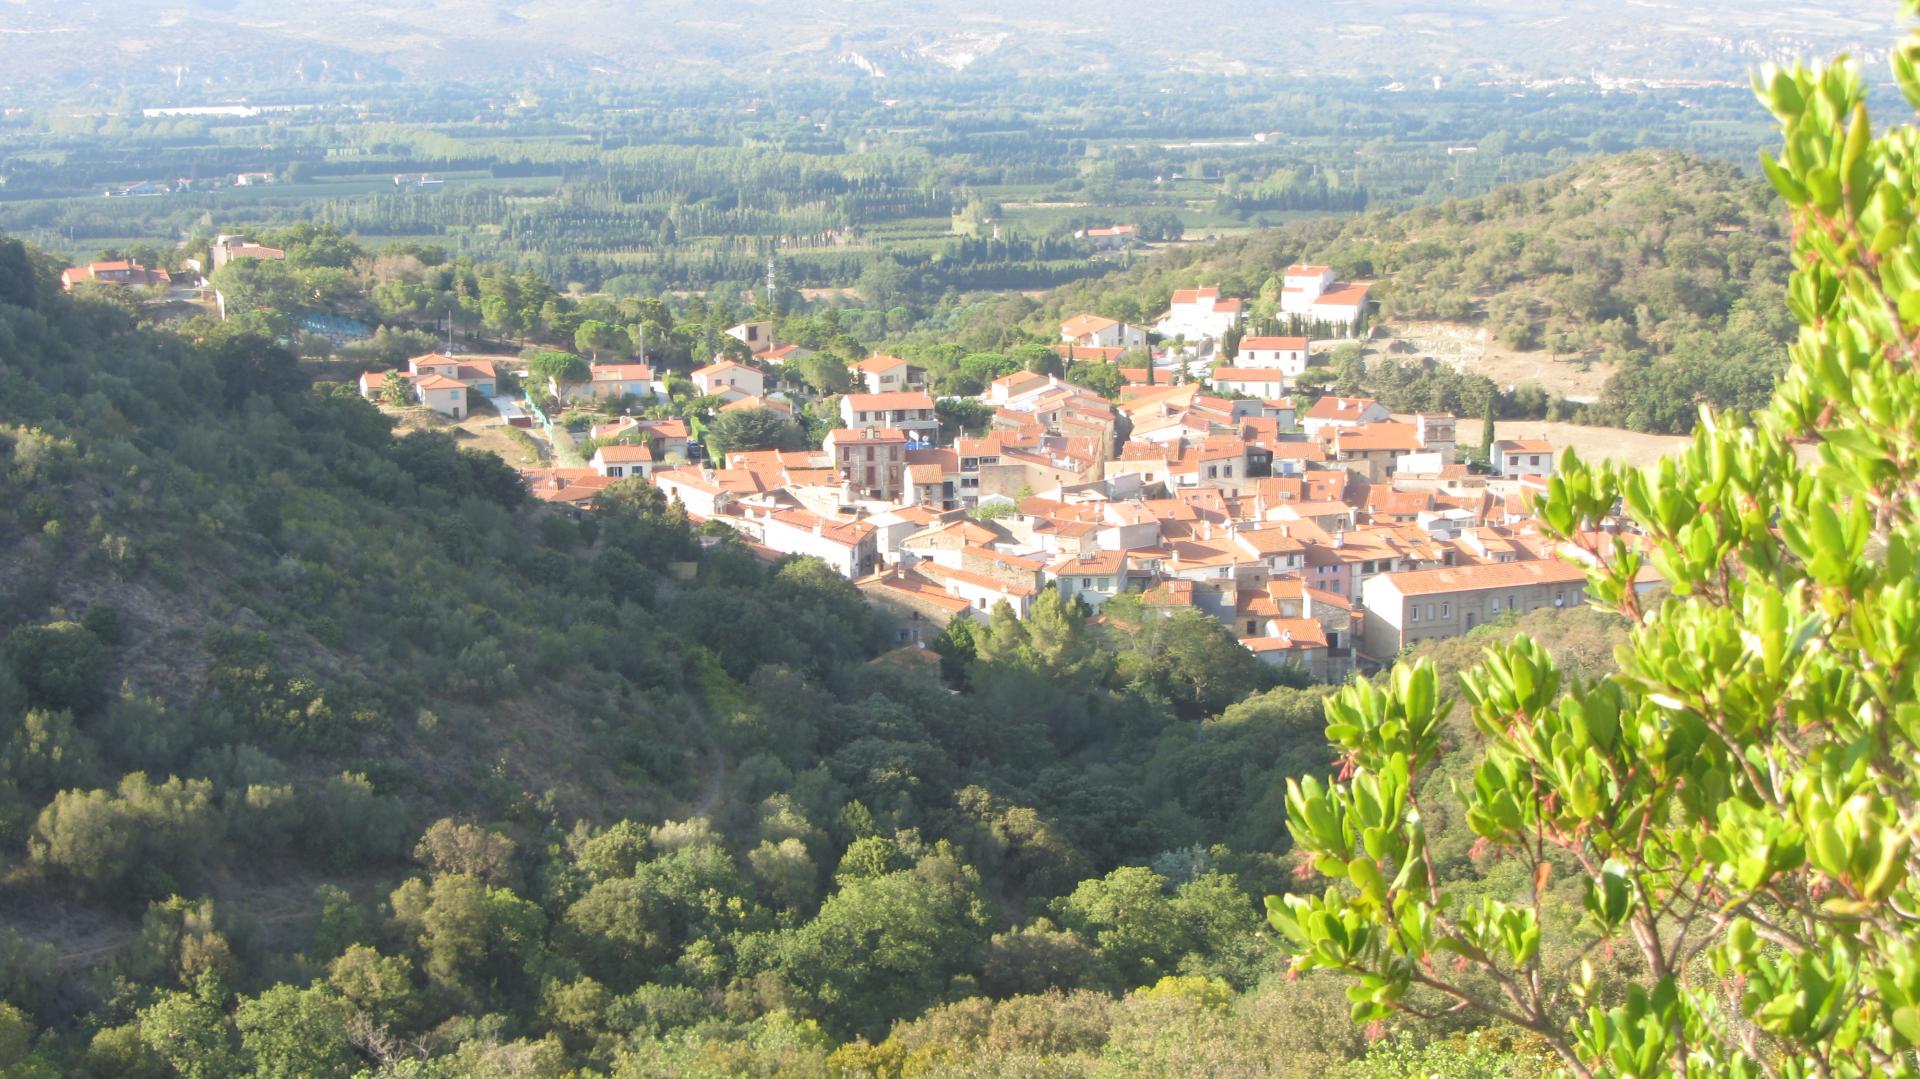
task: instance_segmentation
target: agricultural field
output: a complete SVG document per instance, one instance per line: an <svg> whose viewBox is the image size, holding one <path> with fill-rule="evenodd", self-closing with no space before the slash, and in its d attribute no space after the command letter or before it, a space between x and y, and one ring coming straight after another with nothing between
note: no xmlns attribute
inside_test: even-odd
<svg viewBox="0 0 1920 1079"><path fill-rule="evenodd" d="M1651 144L1746 156L1759 132L1740 89L1691 91L1685 124L1659 92L1609 97L1570 88L1552 98L1514 99L1496 89L1464 88L1417 98L1384 94L1368 80L1164 78L1150 87L1112 76L989 82L958 75L877 86L845 79L748 81L695 94L658 86L544 96L509 87L360 88L324 104L310 99L268 116L148 115L126 104L88 108L53 103L0 116L0 228L72 259L303 222L335 226L374 249L430 245L593 291L645 296L680 291L737 293L765 280L769 258L791 289L866 288L891 304L972 292L1044 289L1107 273L1128 259L1099 256L1077 233L1093 225L1136 224L1145 250L1255 233L1294 222L1468 194L1557 170L1579 155ZM102 192L145 182L172 189L184 178L192 187L146 198L103 198ZM395 175L426 173L432 186L396 185ZM273 182L235 186L241 173L267 174ZM1482 143L1473 155L1448 149Z"/></svg>

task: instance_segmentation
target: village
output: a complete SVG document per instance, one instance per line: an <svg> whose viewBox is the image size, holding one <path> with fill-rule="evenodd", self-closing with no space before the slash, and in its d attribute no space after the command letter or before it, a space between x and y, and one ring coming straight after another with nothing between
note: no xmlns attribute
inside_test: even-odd
<svg viewBox="0 0 1920 1079"><path fill-rule="evenodd" d="M760 557L813 556L853 582L891 620L898 644L923 645L956 618L988 620L1000 606L1022 619L1048 586L1098 612L1115 597L1132 596L1141 618L1192 608L1217 620L1261 660L1328 682L1383 666L1419 640L1457 636L1505 616L1584 603L1585 554L1543 536L1531 507L1553 473L1556 448L1543 438L1493 439L1478 470L1460 458L1456 415L1394 414L1368 397L1294 395L1302 375L1325 356L1307 336L1241 336L1242 301L1212 288L1179 289L1150 329L1087 313L1064 320L1053 350L1062 360L1123 364L1117 400L1036 370L997 377L977 399L985 430L945 430L924 370L905 359L878 353L850 366L854 385L836 400L838 421L815 448L706 452L700 417L674 415L665 373L640 362L579 363L578 377L537 379L518 356L434 352L412 357L404 371L362 373L357 389L376 404L421 406L448 421L469 422L490 409L496 423L546 435L553 460L521 471L536 499L571 513L588 513L607 486L636 477L654 485L694 522L728 526ZM777 340L771 320L732 327L729 349L686 377L716 413L763 410L792 415L814 396L782 367L807 350ZM1287 268L1281 309L1300 323L1350 335L1366 317L1369 286L1338 282L1325 266ZM125 263L72 268L64 280L144 284L144 268ZM223 237L212 259L280 257L279 251ZM602 419L577 434L547 412L583 409Z"/></svg>

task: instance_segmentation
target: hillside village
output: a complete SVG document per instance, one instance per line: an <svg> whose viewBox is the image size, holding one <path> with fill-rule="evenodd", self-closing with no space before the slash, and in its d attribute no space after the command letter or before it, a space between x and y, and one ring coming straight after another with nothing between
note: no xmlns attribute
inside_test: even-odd
<svg viewBox="0 0 1920 1079"><path fill-rule="evenodd" d="M1150 330L1086 312L1063 320L1053 350L1063 362L1115 364L1121 387L1113 399L1054 374L1024 369L995 378L975 400L984 430L945 429L925 371L905 358L878 353L848 366L854 385L828 402L838 419L813 448L707 453L701 417L677 414L667 378L684 377L712 414L766 410L792 418L816 396L782 368L809 350L778 340L771 320L733 326L728 350L683 377L637 362L579 362L577 377L533 377L520 357L431 352L410 358L405 371L364 371L359 393L378 404L421 406L455 423L489 409L507 426L546 434L554 463L521 470L535 498L575 514L589 512L608 485L637 477L653 484L695 522L729 526L761 557L814 556L851 581L892 620L899 644L924 645L957 617L986 621L1001 607L1021 619L1048 586L1103 616L1118 597L1130 618L1162 617L1188 607L1216 619L1260 659L1326 682L1384 665L1419 640L1459 635L1502 616L1582 603L1585 553L1543 539L1530 506L1552 475L1556 448L1542 437L1493 440L1477 470L1458 457L1457 417L1449 413L1396 414L1368 397L1295 395L1303 375L1326 356L1307 335L1244 336L1243 300L1203 287L1177 290ZM1281 308L1291 327L1352 337L1368 318L1369 285L1336 281L1329 267L1287 267ZM144 284L144 268L128 263L72 268L64 283ZM281 258L284 252L221 236L212 260ZM548 413L596 410L583 440Z"/></svg>
<svg viewBox="0 0 1920 1079"><path fill-rule="evenodd" d="M539 409L598 405L617 414L590 428L580 462L522 469L536 498L574 513L589 512L608 485L637 477L653 484L695 522L729 526L763 559L810 555L851 580L888 616L899 644L926 644L954 619L988 620L1000 606L1022 619L1048 586L1101 615L1119 597L1128 618L1160 617L1188 607L1215 618L1260 659L1327 681L1384 664L1418 640L1459 635L1504 615L1583 602L1582 552L1558 549L1540 534L1530 506L1553 472L1555 448L1542 438L1495 441L1479 471L1458 458L1457 418L1449 413L1394 414L1368 397L1295 397L1297 380L1322 358L1305 336L1248 336L1226 344L1240 319L1240 301L1206 288L1180 291L1152 332L1089 314L1066 319L1054 349L1062 358L1118 364L1157 339L1150 366L1124 368L1117 400L1049 374L1023 370L995 379L976 400L990 418L982 431L945 430L925 370L884 353L850 366L856 385L831 402L839 419L814 448L703 453L698 418L671 414L665 373L636 362L590 364L576 382L545 381L520 404L508 399L502 372L516 358L434 354L413 357L406 372L363 374L359 390L373 400L411 399L458 421L483 397L514 427L544 426L557 444L573 450L573 435ZM777 341L771 323L751 322L730 330L749 358L721 355L688 376L717 412L768 409L791 416L810 396L781 367L805 350ZM1323 266L1288 268L1288 302L1299 316L1352 328L1365 312L1367 286L1340 285Z"/></svg>

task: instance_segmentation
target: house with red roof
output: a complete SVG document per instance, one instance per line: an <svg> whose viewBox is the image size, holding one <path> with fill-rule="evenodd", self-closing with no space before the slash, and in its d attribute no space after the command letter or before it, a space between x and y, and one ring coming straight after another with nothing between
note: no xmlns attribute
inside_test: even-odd
<svg viewBox="0 0 1920 1079"><path fill-rule="evenodd" d="M1389 481L1398 470L1401 459L1423 453L1414 425L1386 421L1348 426L1344 425L1321 427L1320 439L1334 462L1368 482Z"/></svg>
<svg viewBox="0 0 1920 1079"><path fill-rule="evenodd" d="M858 429L871 427L904 431L918 436L920 440L930 442L937 440L939 425L932 398L924 391L895 391L884 393L849 393L841 397L839 409L843 427Z"/></svg>
<svg viewBox="0 0 1920 1079"><path fill-rule="evenodd" d="M1224 392L1231 391L1262 399L1283 397L1292 386L1294 377L1285 370L1277 367L1244 367L1218 364L1208 375L1207 382L1214 388Z"/></svg>
<svg viewBox="0 0 1920 1079"><path fill-rule="evenodd" d="M1078 345L1070 342L1060 342L1051 347L1066 363L1116 363L1130 350L1120 347L1107 347Z"/></svg>
<svg viewBox="0 0 1920 1079"><path fill-rule="evenodd" d="M1220 340L1241 319L1243 303L1239 298L1222 297L1217 286L1176 289L1172 294L1168 312L1157 321L1155 328L1163 337L1182 337L1191 342L1203 340Z"/></svg>
<svg viewBox="0 0 1920 1079"><path fill-rule="evenodd" d="M210 250L211 269L215 270L237 259L252 259L264 261L280 261L285 259L286 253L284 249L278 249L250 242L243 237L223 235L217 238Z"/></svg>
<svg viewBox="0 0 1920 1079"><path fill-rule="evenodd" d="M876 528L865 521L830 519L808 510L797 508L771 513L762 522L762 543L781 553L819 558L836 572L850 580L856 580L872 572L877 563Z"/></svg>
<svg viewBox="0 0 1920 1079"><path fill-rule="evenodd" d="M718 397L729 402L745 397L759 397L765 395L765 375L756 368L730 360L723 359L692 371L690 378L701 395Z"/></svg>
<svg viewBox="0 0 1920 1079"><path fill-rule="evenodd" d="M366 371L359 376L358 385L361 396L369 400L377 400L383 391L388 377L407 377L404 373L384 371Z"/></svg>
<svg viewBox="0 0 1920 1079"><path fill-rule="evenodd" d="M1137 228L1132 224L1088 228L1081 231L1076 235L1089 241L1096 252L1120 250L1132 247L1137 235Z"/></svg>
<svg viewBox="0 0 1920 1079"><path fill-rule="evenodd" d="M1327 395L1318 399L1300 418L1300 425L1310 439L1318 439L1325 429L1335 427L1351 427L1363 424L1384 422L1391 419L1391 413L1372 398Z"/></svg>
<svg viewBox="0 0 1920 1079"><path fill-rule="evenodd" d="M493 357L470 355L450 355L435 352L408 358L409 373L416 379L429 375L436 375L458 381L484 396L494 396L497 388L497 372Z"/></svg>
<svg viewBox="0 0 1920 1079"><path fill-rule="evenodd" d="M877 353L852 365L851 369L863 382L868 393L881 393L908 390L925 390L925 370L899 357Z"/></svg>
<svg viewBox="0 0 1920 1079"><path fill-rule="evenodd" d="M1084 313L1068 319L1061 324L1061 339L1063 343L1090 348L1131 348L1144 347L1147 342L1145 331L1117 320L1089 313Z"/></svg>
<svg viewBox="0 0 1920 1079"><path fill-rule="evenodd" d="M1046 577L1067 599L1080 598L1097 611L1107 600L1126 592L1129 576L1129 559L1126 551L1097 549L1088 553L1063 557L1050 564L1046 570Z"/></svg>
<svg viewBox="0 0 1920 1079"><path fill-rule="evenodd" d="M1288 336L1248 336L1240 341L1234 361L1235 366L1242 368L1276 369L1296 378L1307 369L1309 362L1308 338Z"/></svg>
<svg viewBox="0 0 1920 1079"><path fill-rule="evenodd" d="M455 420L465 418L468 414L468 388L466 384L447 376L436 374L427 374L412 379L415 394L421 402L434 411Z"/></svg>
<svg viewBox="0 0 1920 1079"><path fill-rule="evenodd" d="M644 443L632 444L611 444L598 447L590 463L596 474L612 479L635 477L648 477L655 468L655 461L650 447Z"/></svg>
<svg viewBox="0 0 1920 1079"><path fill-rule="evenodd" d="M875 607L893 618L897 625L897 633L906 635L904 639L916 639L915 629L924 625L937 632L955 618L972 618L973 601L955 594L942 582L936 582L911 566L899 565L858 580L855 584Z"/></svg>
<svg viewBox="0 0 1920 1079"><path fill-rule="evenodd" d="M768 349L758 357L761 362L777 366L785 363L791 360L814 354L813 351L797 344L783 344Z"/></svg>
<svg viewBox="0 0 1920 1079"><path fill-rule="evenodd" d="M1536 437L1498 440L1493 443L1490 460L1493 472L1501 477L1512 478L1523 476L1551 476L1554 471L1554 448L1548 440Z"/></svg>
<svg viewBox="0 0 1920 1079"><path fill-rule="evenodd" d="M70 292L76 285L86 283L112 285L122 287L165 287L171 285L171 275L165 269L151 269L131 260L113 260L91 263L85 266L70 267L61 273L62 287Z"/></svg>
<svg viewBox="0 0 1920 1079"><path fill-rule="evenodd" d="M967 601L978 620L985 621L995 606L1006 601L1016 617L1023 619L1029 614L1032 602L1039 592L1037 587L1008 580L1002 577L927 561L916 563L911 567L911 571L933 582L950 596Z"/></svg>
<svg viewBox="0 0 1920 1079"><path fill-rule="evenodd" d="M562 507L575 512L591 509L597 496L614 481L599 475L589 468L533 468L519 470L533 497L547 504Z"/></svg>
<svg viewBox="0 0 1920 1079"><path fill-rule="evenodd" d="M836 474L867 498L889 501L895 499L905 487L906 456L909 437L904 431L881 428L840 428L829 433L822 442Z"/></svg>
<svg viewBox="0 0 1920 1079"><path fill-rule="evenodd" d="M628 396L641 400L650 400L657 396L653 370L649 365L635 363L591 364L588 382L561 387L549 380L549 390L568 403L622 398Z"/></svg>
<svg viewBox="0 0 1920 1079"><path fill-rule="evenodd" d="M1371 283L1338 283L1330 267L1319 265L1293 265L1285 271L1281 301L1281 314L1297 316L1311 322L1325 323L1343 327L1350 331L1359 321L1368 308Z"/></svg>
<svg viewBox="0 0 1920 1079"><path fill-rule="evenodd" d="M729 401L716 410L720 413L759 410L770 410L792 416L794 411L792 403L780 397L770 396L765 397L743 396Z"/></svg>
<svg viewBox="0 0 1920 1079"><path fill-rule="evenodd" d="M679 503L688 513L704 518L714 517L730 513L738 497L720 482L714 469L695 466L683 466L678 468L654 471L650 479L671 501Z"/></svg>

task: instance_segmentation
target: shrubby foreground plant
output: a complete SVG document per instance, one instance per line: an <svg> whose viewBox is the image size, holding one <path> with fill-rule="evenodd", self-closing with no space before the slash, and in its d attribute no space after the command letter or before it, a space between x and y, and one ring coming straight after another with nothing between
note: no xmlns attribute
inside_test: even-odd
<svg viewBox="0 0 1920 1079"><path fill-rule="evenodd" d="M1589 683L1564 678L1544 650L1524 637L1489 651L1459 686L1484 753L1458 796L1479 839L1529 870L1519 896L1456 904L1433 873L1421 779L1439 760L1450 703L1430 663L1401 665L1384 685L1356 683L1327 702L1328 736L1346 760L1339 780L1289 783L1288 825L1312 869L1336 882L1323 893L1270 898L1270 921L1299 949L1295 968L1348 971L1355 1019L1475 1010L1541 1036L1575 1075L1851 1076L1920 1074L1920 849L1920 706L1914 684L1920 634L1920 131L1909 125L1873 134L1858 69L1845 59L1828 67L1765 71L1755 88L1782 125L1785 147L1764 169L1791 209L1796 267L1788 301L1801 329L1773 403L1758 416L1704 414L1689 451L1645 473L1565 457L1539 509L1552 535L1593 558L1590 594L1636 623L1614 673ZM1542 936L1568 920L1548 902L1548 881L1569 872L1585 882L1580 948L1569 960L1544 958ZM1893 72L1909 104L1920 109L1920 33L1895 50ZM1647 534L1644 548L1597 529L1618 506ZM1618 950L1636 955L1645 972L1616 982L1595 961ZM1649 593L1638 580L1643 565L1655 568L1666 587Z"/></svg>

